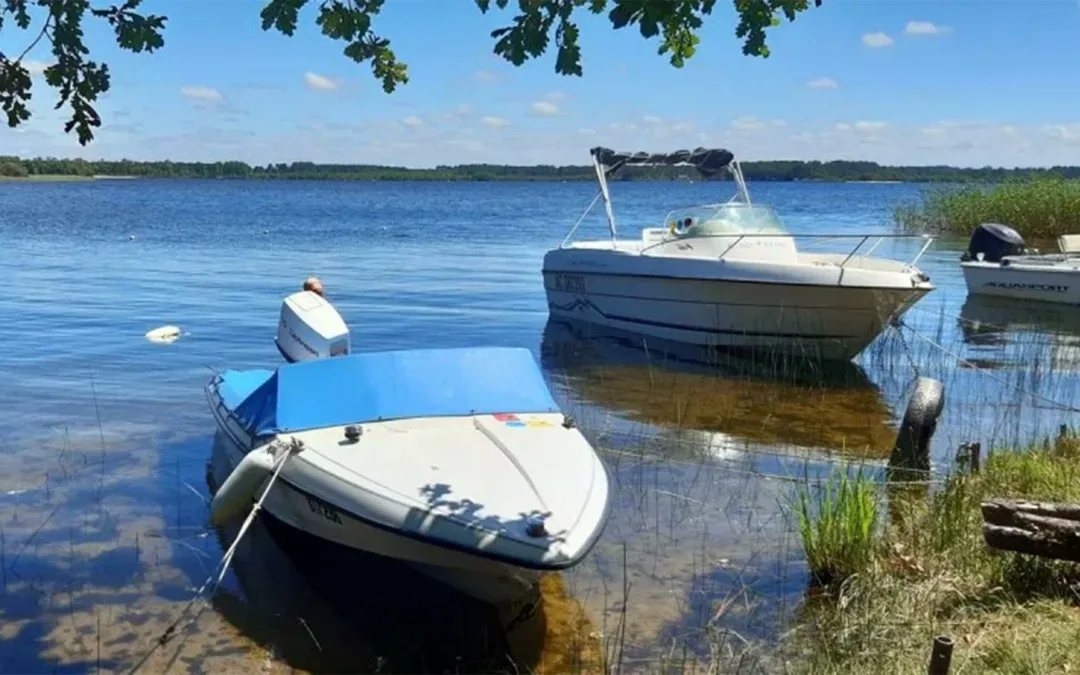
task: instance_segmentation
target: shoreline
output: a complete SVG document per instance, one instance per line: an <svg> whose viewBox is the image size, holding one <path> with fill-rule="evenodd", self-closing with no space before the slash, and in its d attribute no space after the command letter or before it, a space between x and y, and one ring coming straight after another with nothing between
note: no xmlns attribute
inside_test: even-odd
<svg viewBox="0 0 1080 675"><path fill-rule="evenodd" d="M445 176L409 175L377 177L359 175L353 176L301 175L204 176L107 175L32 174L27 176L0 176L0 183L43 183L152 180L184 182L189 181L282 182L394 183L595 183L595 176L567 177L525 176L502 176L494 177L465 175L449 177ZM795 178L791 179L759 178L753 180L758 183L861 184L865 185L936 184L966 184L978 181L934 180L847 180L839 178ZM611 181L613 183L730 183L730 180L689 180L685 178L637 177Z"/></svg>

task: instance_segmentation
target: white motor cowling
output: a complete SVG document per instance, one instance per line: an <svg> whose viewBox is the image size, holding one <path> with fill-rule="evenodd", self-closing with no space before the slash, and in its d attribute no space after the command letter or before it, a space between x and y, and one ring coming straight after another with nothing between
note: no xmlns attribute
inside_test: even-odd
<svg viewBox="0 0 1080 675"><path fill-rule="evenodd" d="M321 296L311 291L300 291L285 298L281 308L276 344L283 357L290 362L295 362L346 355L350 353L350 335L347 325L333 306Z"/></svg>

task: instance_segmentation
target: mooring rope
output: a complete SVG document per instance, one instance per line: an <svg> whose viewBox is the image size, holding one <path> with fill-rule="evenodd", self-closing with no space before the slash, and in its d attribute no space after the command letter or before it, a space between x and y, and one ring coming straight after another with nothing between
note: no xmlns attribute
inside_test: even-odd
<svg viewBox="0 0 1080 675"><path fill-rule="evenodd" d="M900 319L897 323L898 327L907 328L913 335L961 363L981 374L996 380L1020 393L1025 394L1050 406L1068 412L1080 412L1080 408L1057 401L1027 389L998 375L992 371L984 368L968 360L929 337L924 335L904 321Z"/></svg>
<svg viewBox="0 0 1080 675"><path fill-rule="evenodd" d="M177 617L156 640L153 646L135 665L128 673L135 674L159 648L169 642L178 632L177 627L194 604L201 597L208 587L213 582L209 597L213 597L224 578L233 557L243 537L254 520L282 469L292 455L303 447L303 443L293 438L290 445L284 448L280 457L276 459L274 470L261 495L252 508L231 545L215 569L208 577L185 606ZM184 627L185 629L198 619L207 606L205 605L192 617Z"/></svg>

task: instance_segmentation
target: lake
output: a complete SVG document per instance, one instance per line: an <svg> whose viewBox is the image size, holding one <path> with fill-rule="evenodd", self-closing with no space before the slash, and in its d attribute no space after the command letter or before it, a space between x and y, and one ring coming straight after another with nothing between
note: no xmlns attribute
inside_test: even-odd
<svg viewBox="0 0 1080 675"><path fill-rule="evenodd" d="M961 441L998 445L1030 441L1069 421L1075 397L1080 318L1067 310L970 301L957 262L966 240L936 241L919 263L938 287L904 318L910 329L891 329L839 375L799 377L748 366L705 370L615 346L583 345L573 332L548 322L540 269L543 253L558 244L596 192L592 184L137 181L0 185L0 277L7 285L0 299L0 448L0 672L73 672L129 670L182 611L236 534L209 527L207 473L213 428L202 389L215 369L273 366L280 359L273 342L281 299L315 273L352 329L354 350L493 345L528 347L535 353L558 400L603 453L613 475L613 515L600 543L582 566L544 581L544 611L511 634L493 625L488 612L395 565L365 556L342 561L259 521L245 540L211 610L151 655L145 670L222 670L381 671L532 669L561 672L621 647L624 668L708 658L710 645L736 650L743 640L768 646L791 624L806 587L806 568L784 507L796 480L848 460L877 469L888 452L916 374L943 380L947 404L933 443L934 468L947 471ZM767 183L749 185L753 198L774 206L792 231L800 233L891 233L893 207L917 198L920 185ZM731 184L635 182L612 186L616 217L627 237L659 222L668 209L728 198ZM151 344L143 334L163 324L178 324L185 334L172 345ZM889 241L874 254L910 260L919 241ZM583 235L607 236L600 215L584 223Z"/></svg>

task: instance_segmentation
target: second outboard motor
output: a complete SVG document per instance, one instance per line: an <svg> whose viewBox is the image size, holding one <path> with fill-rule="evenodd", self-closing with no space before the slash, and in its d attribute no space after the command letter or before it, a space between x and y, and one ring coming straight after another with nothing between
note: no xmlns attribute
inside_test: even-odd
<svg viewBox="0 0 1080 675"><path fill-rule="evenodd" d="M283 357L290 363L350 354L351 349L349 329L334 307L320 295L310 291L300 291L285 298L281 307L276 343Z"/></svg>
<svg viewBox="0 0 1080 675"><path fill-rule="evenodd" d="M976 228L971 237L968 249L962 256L962 261L978 260L981 252L983 262L1000 262L1004 256L1022 255L1025 250L1024 240L1015 230L1005 225L994 223L983 223Z"/></svg>

